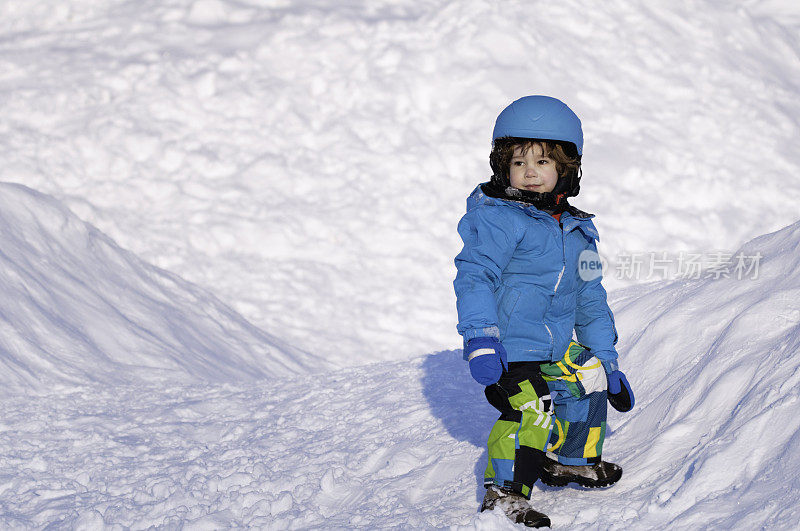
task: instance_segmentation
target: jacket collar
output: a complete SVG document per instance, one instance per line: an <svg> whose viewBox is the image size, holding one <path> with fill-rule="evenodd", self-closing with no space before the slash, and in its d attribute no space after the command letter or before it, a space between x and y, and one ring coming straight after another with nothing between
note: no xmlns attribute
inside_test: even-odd
<svg viewBox="0 0 800 531"><path fill-rule="evenodd" d="M529 204L515 201L487 196L482 190L479 184L467 199L467 211L481 204L496 205L504 205L522 210L527 214L532 217L540 219L549 219L554 222L558 223L551 215L538 209L534 206ZM593 239L599 242L599 233L591 220L596 216L571 206L561 214L561 224L565 233L568 233L577 228L588 237Z"/></svg>

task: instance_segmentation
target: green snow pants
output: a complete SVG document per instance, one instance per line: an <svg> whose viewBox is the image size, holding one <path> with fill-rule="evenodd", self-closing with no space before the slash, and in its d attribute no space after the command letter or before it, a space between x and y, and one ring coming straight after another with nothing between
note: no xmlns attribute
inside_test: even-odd
<svg viewBox="0 0 800 531"><path fill-rule="evenodd" d="M607 406L607 385L606 376L600 362L583 346L572 341L563 358L556 362L509 362L509 368L497 383L486 387L485 392L487 399L501 413L488 438L488 461L484 484L506 487L529 497L533 485L538 478L545 455L567 465L582 465L600 462L605 433Z"/></svg>

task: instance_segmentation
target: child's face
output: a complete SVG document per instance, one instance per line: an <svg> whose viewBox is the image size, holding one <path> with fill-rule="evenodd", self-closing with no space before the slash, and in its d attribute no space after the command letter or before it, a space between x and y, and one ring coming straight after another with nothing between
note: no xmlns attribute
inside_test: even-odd
<svg viewBox="0 0 800 531"><path fill-rule="evenodd" d="M511 186L518 189L536 192L552 192L558 180L556 162L552 159L543 155L542 145L533 142L530 146L515 146L512 158L510 162L509 175Z"/></svg>

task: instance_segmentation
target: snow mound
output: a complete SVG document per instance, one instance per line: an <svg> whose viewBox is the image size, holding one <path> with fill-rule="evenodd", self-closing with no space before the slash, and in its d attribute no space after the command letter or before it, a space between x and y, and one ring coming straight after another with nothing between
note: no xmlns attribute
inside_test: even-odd
<svg viewBox="0 0 800 531"><path fill-rule="evenodd" d="M621 294L612 302L616 312L624 367L630 376L640 402L632 414L620 417L621 424L614 430L608 449L626 465L622 484L642 523L722 528L793 527L800 521L800 416L796 415L800 396L800 310L797 303L800 293L800 221L779 231L753 239L739 251L745 256L761 256L757 275L667 283L645 293Z"/></svg>
<svg viewBox="0 0 800 531"><path fill-rule="evenodd" d="M477 512L486 460L485 439L497 414L470 376L459 351L445 351L406 361L376 364L276 380L267 391L258 383L175 386L101 386L35 396L12 396L0 403L0 498L2 527L121 527L290 528L516 529L499 514ZM743 252L763 255L758 279L685 281L639 288L616 299L624 367L636 390L639 403L628 415L611 412L604 458L622 464L626 473L612 489L556 489L536 484L531 503L550 516L556 529L796 529L800 520L797 478L800 474L800 418L795 414L800 393L799 317L790 303L800 284L800 227L799 223L746 244Z"/></svg>
<svg viewBox="0 0 800 531"><path fill-rule="evenodd" d="M289 375L309 368L302 360L304 356L256 328L205 291L147 263L117 246L113 241L92 226L81 221L55 199L20 185L0 183L0 273L3 295L0 299L0 381L4 386L40 387L46 384L102 383L227 381Z"/></svg>

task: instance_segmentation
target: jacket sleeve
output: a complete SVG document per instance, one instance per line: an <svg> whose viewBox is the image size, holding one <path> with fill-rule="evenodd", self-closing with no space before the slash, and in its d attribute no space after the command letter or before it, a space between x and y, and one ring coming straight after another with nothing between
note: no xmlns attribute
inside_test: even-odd
<svg viewBox="0 0 800 531"><path fill-rule="evenodd" d="M464 243L463 249L455 258L457 273L454 284L457 300L458 324L457 329L466 342L475 337L491 336L499 337L499 333L495 293L500 286L502 273L508 264L519 241L517 233L521 232L511 216L506 216L500 209L478 207L469 211L459 222L458 231Z"/></svg>
<svg viewBox="0 0 800 531"><path fill-rule="evenodd" d="M607 302L607 294L601 283L602 276L600 263L595 242L593 240L586 249L595 255L582 255L581 259L586 266L593 261L593 266L583 269L587 281L583 279L579 268L575 331L578 342L588 347L597 358L601 361L606 372L609 373L618 368L618 354L615 347L618 337L612 312Z"/></svg>

